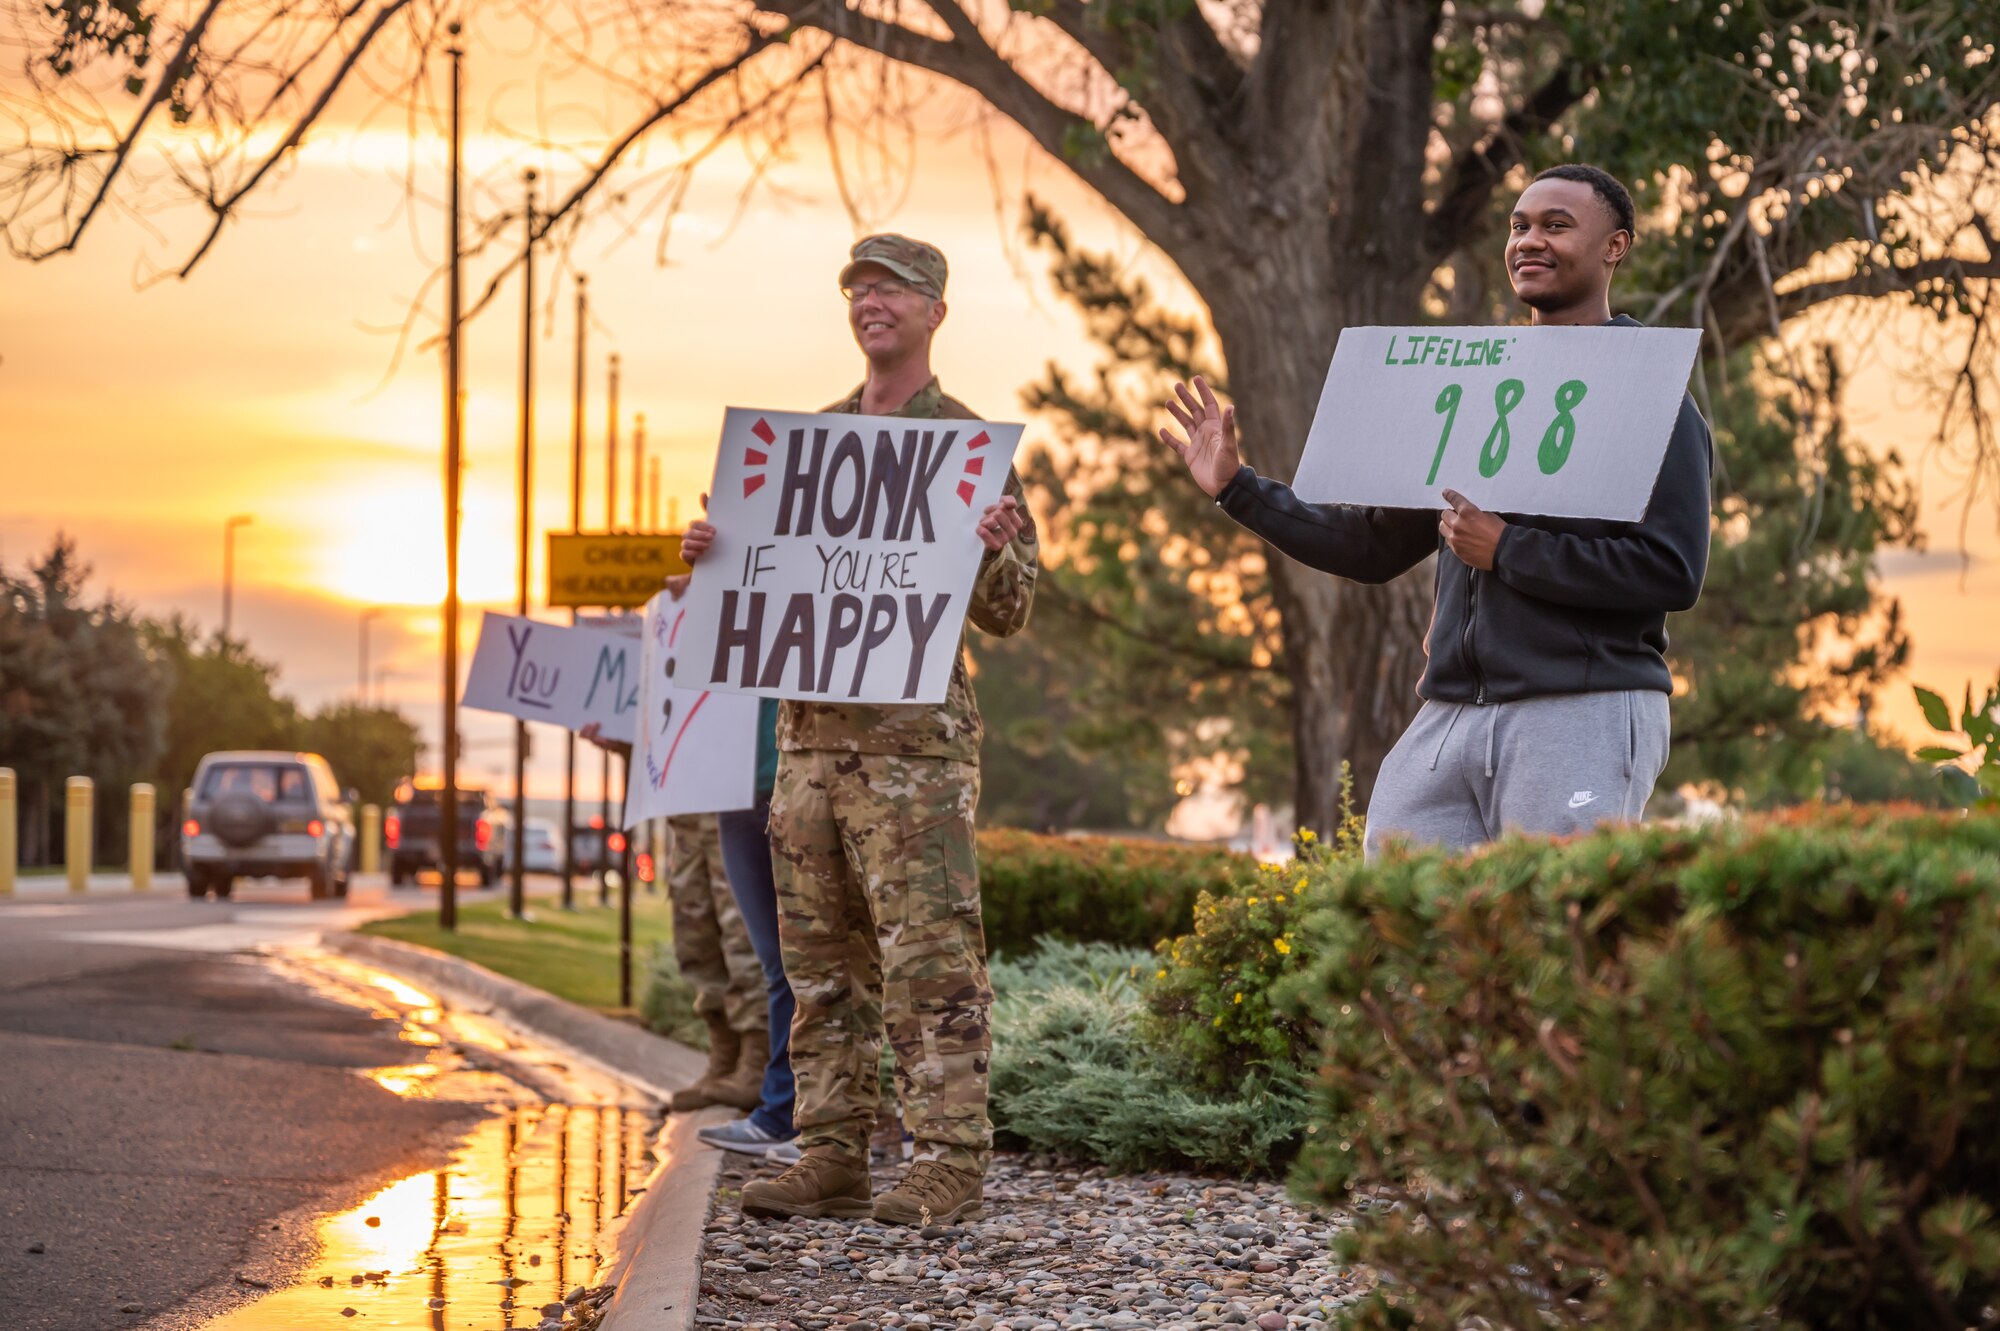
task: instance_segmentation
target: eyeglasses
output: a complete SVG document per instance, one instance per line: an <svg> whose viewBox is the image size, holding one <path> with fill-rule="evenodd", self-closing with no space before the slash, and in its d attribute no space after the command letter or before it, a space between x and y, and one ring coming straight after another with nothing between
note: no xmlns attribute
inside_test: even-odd
<svg viewBox="0 0 2000 1331"><path fill-rule="evenodd" d="M842 285L840 289L843 296L849 304L855 304L865 299L871 292L885 300L895 299L918 289L912 283L892 278L864 284Z"/></svg>

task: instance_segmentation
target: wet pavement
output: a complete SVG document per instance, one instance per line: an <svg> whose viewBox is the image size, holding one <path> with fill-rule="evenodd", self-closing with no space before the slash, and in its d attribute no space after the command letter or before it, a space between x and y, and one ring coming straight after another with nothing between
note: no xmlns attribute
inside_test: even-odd
<svg viewBox="0 0 2000 1331"><path fill-rule="evenodd" d="M543 1309L596 1282L607 1224L630 1204L651 1172L656 1113L636 1092L477 1018L443 1010L426 994L347 960L299 950L304 915L356 907L274 903L262 921L255 901L187 920L203 903L144 901L50 915L47 902L0 907L0 1175L0 1285L13 1331L57 1331L363 1327L489 1328L540 1325ZM212 931L249 924L260 952Z"/></svg>

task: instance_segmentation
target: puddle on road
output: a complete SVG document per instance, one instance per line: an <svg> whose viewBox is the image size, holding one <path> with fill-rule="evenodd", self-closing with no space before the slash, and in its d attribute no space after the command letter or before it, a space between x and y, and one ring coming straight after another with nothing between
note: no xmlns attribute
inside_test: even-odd
<svg viewBox="0 0 2000 1331"><path fill-rule="evenodd" d="M496 1112L473 1128L447 1167L411 1174L318 1225L319 1254L294 1284L205 1324L202 1331L321 1331L326 1328L405 1327L448 1331L537 1326L543 1306L561 1301L568 1290L595 1284L608 1251L604 1230L638 1194L654 1166L655 1114L619 1103L548 1103L477 1059L480 1048L523 1053L516 1041L388 977L356 967L318 975L325 991L363 989L382 1015L401 1017L406 1041L428 1047L425 1062L368 1070L365 1075L398 1095L495 1102ZM617 1084L597 1079L598 1085L573 1085L589 1094ZM544 1061L536 1071L569 1071Z"/></svg>

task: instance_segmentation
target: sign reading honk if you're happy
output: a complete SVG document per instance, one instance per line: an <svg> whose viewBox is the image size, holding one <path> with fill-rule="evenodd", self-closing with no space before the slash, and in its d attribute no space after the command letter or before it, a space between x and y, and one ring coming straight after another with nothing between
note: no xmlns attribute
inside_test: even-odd
<svg viewBox="0 0 2000 1331"><path fill-rule="evenodd" d="M1293 488L1308 501L1406 508L1444 508L1443 489L1452 488L1488 511L1627 521L1643 518L1679 410L1701 334L1698 330L1610 326L1499 328L1348 327L1339 339Z"/></svg>
<svg viewBox="0 0 2000 1331"><path fill-rule="evenodd" d="M816 415L731 408L726 417L708 505L717 538L696 567L686 594L681 686L787 698L870 703L930 703L946 697L973 580L985 549L975 530L983 510L1001 496L1022 424L832 414Z"/></svg>

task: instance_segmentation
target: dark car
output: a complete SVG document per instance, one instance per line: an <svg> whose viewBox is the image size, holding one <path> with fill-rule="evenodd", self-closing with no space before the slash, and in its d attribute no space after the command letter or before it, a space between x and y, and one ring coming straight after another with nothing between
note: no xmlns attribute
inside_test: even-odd
<svg viewBox="0 0 2000 1331"><path fill-rule="evenodd" d="M190 788L187 815L182 828L182 859L189 895L228 898L238 877L304 877L313 898L343 897L347 892L355 841L350 799L340 790L326 761L318 754L276 751L212 752L201 759Z"/></svg>
<svg viewBox="0 0 2000 1331"><path fill-rule="evenodd" d="M442 792L438 787L407 784L398 789L396 801L384 822L384 840L389 856L390 884L398 886L413 882L417 873L426 870L442 871ZM505 809L486 791L460 787L457 793L458 867L477 869L482 886L496 883L501 874L511 821Z"/></svg>

